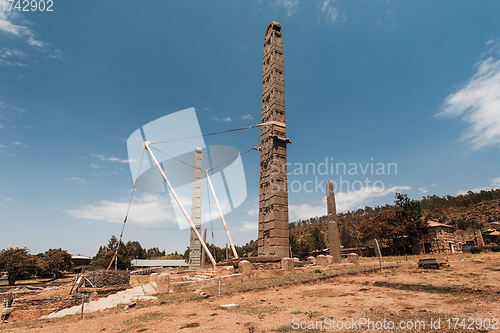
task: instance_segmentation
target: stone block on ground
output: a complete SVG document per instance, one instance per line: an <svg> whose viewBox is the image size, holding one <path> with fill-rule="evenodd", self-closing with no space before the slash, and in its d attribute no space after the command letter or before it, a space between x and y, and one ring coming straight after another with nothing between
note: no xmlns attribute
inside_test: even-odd
<svg viewBox="0 0 500 333"><path fill-rule="evenodd" d="M316 264L319 266L327 266L328 264L328 260L325 255L318 255L316 258Z"/></svg>
<svg viewBox="0 0 500 333"><path fill-rule="evenodd" d="M348 254L347 262L355 265L359 265L359 258L358 254L354 253L349 253L351 254Z"/></svg>
<svg viewBox="0 0 500 333"><path fill-rule="evenodd" d="M247 276L251 274L252 269L252 265L249 261L245 260L243 260L239 262L238 271L241 274L245 276Z"/></svg>
<svg viewBox="0 0 500 333"><path fill-rule="evenodd" d="M328 264L329 265L334 263L334 259L333 256L329 255L324 256L326 257Z"/></svg>
<svg viewBox="0 0 500 333"><path fill-rule="evenodd" d="M316 262L316 258L313 256L309 256L307 259L307 261L310 261L315 264Z"/></svg>
<svg viewBox="0 0 500 333"><path fill-rule="evenodd" d="M169 275L165 273L163 273L158 276L157 285L157 292L161 294L162 293L169 293L170 288L169 279Z"/></svg>
<svg viewBox="0 0 500 333"><path fill-rule="evenodd" d="M294 258L283 258L281 261L281 268L286 271L292 271L294 267L294 262L295 262Z"/></svg>
<svg viewBox="0 0 500 333"><path fill-rule="evenodd" d="M152 273L150 276L150 282L157 282L158 278L158 273Z"/></svg>

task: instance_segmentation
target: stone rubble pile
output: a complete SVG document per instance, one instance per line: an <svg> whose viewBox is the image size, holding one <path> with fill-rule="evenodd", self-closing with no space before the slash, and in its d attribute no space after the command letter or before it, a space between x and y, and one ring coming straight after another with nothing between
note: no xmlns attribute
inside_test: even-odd
<svg viewBox="0 0 500 333"><path fill-rule="evenodd" d="M130 282L130 273L126 271L115 271L98 270L87 273L87 279L92 283L95 288L99 288L111 286L124 285L128 285Z"/></svg>

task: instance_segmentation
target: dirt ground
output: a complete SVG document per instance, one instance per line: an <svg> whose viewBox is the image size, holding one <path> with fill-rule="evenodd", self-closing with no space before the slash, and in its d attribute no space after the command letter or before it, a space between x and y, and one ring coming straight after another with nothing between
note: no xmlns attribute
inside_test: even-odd
<svg viewBox="0 0 500 333"><path fill-rule="evenodd" d="M366 332L412 331L417 332L457 332L461 331L490 332L500 332L500 284L500 254L490 253L471 256L450 256L450 267L426 270L417 268L415 257L398 262L397 267L369 273L348 274L327 278L331 274L342 273L337 269L313 268L306 274L326 278L298 284L277 286L273 279L274 287L243 292L233 291L216 297L216 290L207 290L212 296L206 299L190 292L160 296L158 301L140 303L127 310L122 306L96 313L86 314L82 321L77 315L56 319L34 319L0 325L0 331L11 332L295 332L345 332L357 327ZM378 263L364 260L361 265L373 267ZM236 304L239 306L223 309L220 305ZM287 281L291 276L283 276L281 282ZM267 281L257 281L261 287ZM383 265L395 266L395 262ZM410 326L418 329L409 330Z"/></svg>

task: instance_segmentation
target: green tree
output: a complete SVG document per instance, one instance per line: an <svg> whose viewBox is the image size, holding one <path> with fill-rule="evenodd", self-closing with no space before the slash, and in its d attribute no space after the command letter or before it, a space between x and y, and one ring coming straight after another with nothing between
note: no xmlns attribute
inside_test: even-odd
<svg viewBox="0 0 500 333"><path fill-rule="evenodd" d="M22 277L28 275L35 273L36 269L35 261L33 256L29 254L29 250L26 248L10 248L0 251L0 271L7 272L8 276L8 285L14 285L17 280Z"/></svg>
<svg viewBox="0 0 500 333"><path fill-rule="evenodd" d="M58 278L62 277L62 272L71 270L72 265L71 256L66 250L58 249L50 249L43 254L40 254L36 256L37 275L46 274L55 274Z"/></svg>

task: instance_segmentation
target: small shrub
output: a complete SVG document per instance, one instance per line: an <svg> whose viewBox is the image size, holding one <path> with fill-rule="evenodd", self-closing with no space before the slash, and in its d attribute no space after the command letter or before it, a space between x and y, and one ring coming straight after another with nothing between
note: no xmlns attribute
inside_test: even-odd
<svg viewBox="0 0 500 333"><path fill-rule="evenodd" d="M479 247L472 247L470 251L473 254L477 254L482 252L482 249Z"/></svg>
<svg viewBox="0 0 500 333"><path fill-rule="evenodd" d="M491 251L494 252L500 252L500 246L493 246L492 248L491 246Z"/></svg>
<svg viewBox="0 0 500 333"><path fill-rule="evenodd" d="M321 270L319 269L315 269L314 273L321 273Z"/></svg>

